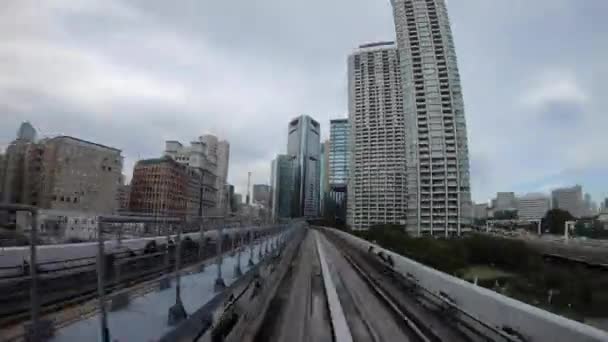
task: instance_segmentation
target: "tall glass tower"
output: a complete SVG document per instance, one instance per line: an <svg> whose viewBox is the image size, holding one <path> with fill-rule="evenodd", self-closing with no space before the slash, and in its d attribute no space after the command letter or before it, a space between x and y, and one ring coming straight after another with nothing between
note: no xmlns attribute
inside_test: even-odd
<svg viewBox="0 0 608 342"><path fill-rule="evenodd" d="M320 150L320 127L319 123L307 115L303 115L291 120L288 126L288 143L287 154L295 157L294 176L294 193L292 217L316 217L319 215L320 201Z"/></svg>
<svg viewBox="0 0 608 342"><path fill-rule="evenodd" d="M396 30L402 80L406 135L407 193L407 230L423 234L457 235L470 227L471 205L467 135L462 92L450 24L444 0L392 0Z"/></svg>

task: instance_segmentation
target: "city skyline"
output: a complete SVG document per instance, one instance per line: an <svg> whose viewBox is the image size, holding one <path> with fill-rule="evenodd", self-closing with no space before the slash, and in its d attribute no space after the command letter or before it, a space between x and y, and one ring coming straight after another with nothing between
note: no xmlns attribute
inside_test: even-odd
<svg viewBox="0 0 608 342"><path fill-rule="evenodd" d="M21 121L30 120L42 136L66 134L118 147L124 151L127 176L137 160L157 156L165 139L187 140L208 132L224 137L232 144L229 183L235 184L238 192L244 193L248 170L253 172L252 182L267 182L270 173L268 161L281 152L285 142L282 123L300 112L313 113L326 134L330 118L346 117L346 82L344 61L350 50L365 42L395 39L391 5L332 1L321 14L316 29L298 31L319 3L299 4L298 19L286 10L280 12L292 25L277 33L278 22L272 20L252 32L240 32L244 40L222 39L237 36L229 23L250 19L236 15L227 23L195 24L201 20L186 16L181 26L171 21L186 11L218 17L228 9L222 4L195 4L167 9L161 5L141 8L110 0L103 5L72 8L60 5L37 8L41 16L36 23L27 18L34 9L22 1L11 5L12 18L1 32L11 43L0 50L7 61L1 68L5 77L0 85L3 95L0 105L7 118L0 131L0 145L7 146ZM486 2L472 1L448 5L462 80L470 143L473 199L477 202L489 199L496 191L549 192L552 188L580 184L597 200L607 197L602 180L608 168L601 128L607 126L602 86L589 70L602 73L602 51L597 52L608 25L592 18L606 10L606 2L542 1L531 3L519 0ZM69 15L74 12L91 20L103 18L116 23L116 27L93 28ZM262 60L270 54L278 60L248 67L250 62L235 57L244 49ZM273 19L276 5L271 0L251 9L261 18ZM345 5L351 10L351 18L329 34ZM126 49L115 35L100 35L111 30L125 30L124 39L132 45ZM573 47L564 51L557 37L567 36ZM281 78L270 76L270 64L282 69ZM519 49L526 52L526 58L506 58ZM60 33L63 25L72 28L70 37ZM160 46L172 46L171 52L158 53ZM194 67L193 78L179 71ZM209 70L230 71L225 78ZM282 96L282 89L301 89ZM264 141L264 136L271 134L278 138ZM206 82L192 79L204 74ZM150 42L151 32L160 44ZM171 15L160 18L162 10ZM312 53L321 47L324 54ZM574 134L577 139L561 139ZM29 25L25 31L19 22Z"/></svg>

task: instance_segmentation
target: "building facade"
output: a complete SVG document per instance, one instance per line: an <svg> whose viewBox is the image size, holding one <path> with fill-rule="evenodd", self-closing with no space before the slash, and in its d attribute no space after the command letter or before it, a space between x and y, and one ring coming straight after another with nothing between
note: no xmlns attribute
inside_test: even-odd
<svg viewBox="0 0 608 342"><path fill-rule="evenodd" d="M517 198L517 204L518 218L521 220L534 221L542 219L551 208L551 201L549 197L545 195L541 194L529 194Z"/></svg>
<svg viewBox="0 0 608 342"><path fill-rule="evenodd" d="M487 203L478 203L480 204L475 204L474 209L473 218L479 220L484 220L488 218L488 210L489 208Z"/></svg>
<svg viewBox="0 0 608 342"><path fill-rule="evenodd" d="M320 182L320 215L325 216L326 212L326 208L328 204L329 182L329 172L330 174L329 165L329 157L330 143L328 139L321 144L321 151Z"/></svg>
<svg viewBox="0 0 608 342"><path fill-rule="evenodd" d="M336 218L343 222L346 222L346 210L347 190L349 171L350 149L349 141L350 127L347 119L334 119L330 121L330 131L329 166L329 180L328 201Z"/></svg>
<svg viewBox="0 0 608 342"><path fill-rule="evenodd" d="M274 223L279 219L293 217L293 198L294 200L293 194L295 186L294 179L294 169L296 165L296 157L288 155L278 155L275 160L272 161L271 172L271 190L272 198L271 217Z"/></svg>
<svg viewBox="0 0 608 342"><path fill-rule="evenodd" d="M218 189L218 175L217 138L208 135L191 142L190 146L185 146L177 141L166 141L164 155L189 168L190 178L190 186L195 187L198 181L199 188L190 190L191 193L198 192L197 197L203 200L198 204L192 202L191 207L200 207L199 216L210 216L219 215L220 211L218 202L222 187Z"/></svg>
<svg viewBox="0 0 608 342"><path fill-rule="evenodd" d="M41 189L38 199L39 206L47 209L70 210L74 211L93 212L100 214L112 214L117 208L116 196L121 182L123 158L119 149L114 148L91 142L68 136L59 136L44 141L44 150L42 154L41 181ZM38 157L37 151L33 156Z"/></svg>
<svg viewBox="0 0 608 342"><path fill-rule="evenodd" d="M515 194L514 192L498 192L497 195L494 209L496 212L503 211L512 211L516 210L517 204Z"/></svg>
<svg viewBox="0 0 608 342"><path fill-rule="evenodd" d="M407 141L405 153L407 157L407 230L423 233L448 235L457 235L470 228L471 202L467 133L463 99L453 39L445 1L441 0L392 0L399 52L405 122Z"/></svg>
<svg viewBox="0 0 608 342"><path fill-rule="evenodd" d="M332 156L336 172L329 182L347 181L347 222L352 229L367 229L376 224L390 223L395 224L404 223L407 202L406 191L406 157L405 152L406 136L398 52L393 42L380 42L360 46L348 59L349 115L350 130L348 140L350 144L348 173L344 175L342 167L344 140L341 144L336 141L336 151ZM336 139L343 128L333 125Z"/></svg>
<svg viewBox="0 0 608 342"><path fill-rule="evenodd" d="M268 207L271 201L271 188L269 185L263 184L254 184L253 187L253 202Z"/></svg>
<svg viewBox="0 0 608 342"><path fill-rule="evenodd" d="M129 204L129 211L139 213L163 217L168 216L172 217L179 216L183 216L186 214L188 189L188 179L187 166L179 163L171 158L167 157L160 158L141 160L137 162L134 168L131 184L131 192Z"/></svg>
<svg viewBox="0 0 608 342"><path fill-rule="evenodd" d="M288 139L287 154L295 157L294 177L293 206L292 216L296 217L315 217L319 215L320 199L320 166L321 162L320 157L320 127L319 123L307 115L302 115L291 120L288 126Z"/></svg>
<svg viewBox="0 0 608 342"><path fill-rule="evenodd" d="M216 165L215 174L216 175L215 184L215 189L222 189L227 181L229 166L229 156L230 146L228 142L223 140L219 140L216 136L209 134L205 134L198 139L206 145L208 159ZM222 192L218 190L216 197L216 208L222 208L226 206L225 199Z"/></svg>
<svg viewBox="0 0 608 342"><path fill-rule="evenodd" d="M28 122L23 122L20 126L17 132L16 139L9 144L6 149L3 163L2 192L3 197L0 200L10 203L33 204L26 202L25 193L29 190L25 189L28 176L26 168L26 157L31 144L35 144L36 132L32 125Z"/></svg>
<svg viewBox="0 0 608 342"><path fill-rule="evenodd" d="M575 217L581 217L583 214L583 194L581 185L577 185L569 188L562 188L556 189L552 191L552 207L556 209L561 209L567 211Z"/></svg>

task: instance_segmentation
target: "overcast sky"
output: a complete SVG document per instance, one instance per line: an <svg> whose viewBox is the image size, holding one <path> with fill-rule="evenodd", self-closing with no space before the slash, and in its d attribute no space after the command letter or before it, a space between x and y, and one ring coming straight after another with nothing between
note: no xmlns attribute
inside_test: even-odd
<svg viewBox="0 0 608 342"><path fill-rule="evenodd" d="M326 137L330 118L347 117L346 57L358 44L395 38L392 11L388 0L310 0L306 1L260 0L250 1L150 0L3 0L0 8L0 147L11 142L21 121L28 120L44 135L67 134L122 149L125 157L125 173L130 175L136 159L160 156L166 139L188 142L205 133L212 133L231 142L230 179L241 193L246 189L247 171L252 171L254 183L268 183L271 158L286 150L286 129L289 119L305 112L320 121ZM547 191L557 186L579 183L596 198L607 196L608 156L608 26L608 0L448 0L448 5L462 80L471 156L473 199L480 202L489 199L497 191Z"/></svg>

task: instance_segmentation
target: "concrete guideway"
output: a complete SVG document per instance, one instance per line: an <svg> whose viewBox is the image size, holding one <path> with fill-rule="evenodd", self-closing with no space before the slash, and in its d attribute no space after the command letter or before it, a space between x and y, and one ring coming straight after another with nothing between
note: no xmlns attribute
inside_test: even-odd
<svg viewBox="0 0 608 342"><path fill-rule="evenodd" d="M319 249L325 251L328 267L327 271L328 276L335 285L338 292L339 300L344 309L344 313L353 341L431 341L406 314L399 309L381 289L375 287L366 277L363 270L354 264L343 255L335 244L331 242L322 234L316 232L319 245Z"/></svg>
<svg viewBox="0 0 608 342"><path fill-rule="evenodd" d="M350 329L346 321L345 315L337 293L336 287L332 279L330 270L326 260L324 249L320 241L319 233L315 231L314 234L323 275L324 285L328 303L329 310L331 315L331 321L336 342L352 342L353 340Z"/></svg>

